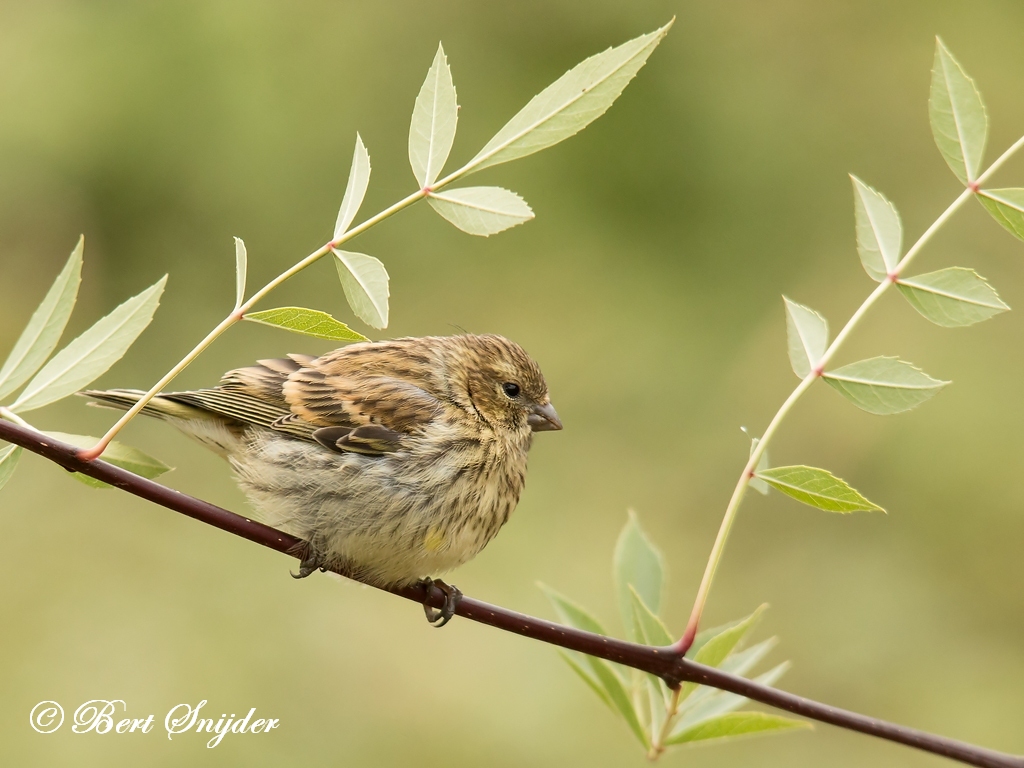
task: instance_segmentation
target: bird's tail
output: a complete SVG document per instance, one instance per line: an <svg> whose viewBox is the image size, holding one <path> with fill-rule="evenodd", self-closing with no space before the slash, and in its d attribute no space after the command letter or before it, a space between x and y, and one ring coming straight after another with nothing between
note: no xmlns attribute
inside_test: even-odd
<svg viewBox="0 0 1024 768"><path fill-rule="evenodd" d="M148 402L141 411L142 414L163 420L174 420L189 421L214 418L210 412L200 408L184 404L163 396L159 395ZM113 389L111 390L86 390L77 394L94 400L89 405L117 410L128 410L138 402L146 393L140 390L124 389Z"/></svg>
<svg viewBox="0 0 1024 768"><path fill-rule="evenodd" d="M141 413L168 422L190 437L222 456L227 457L237 454L244 447L243 430L239 425L210 410L178 400L195 393L167 393L156 396L144 406ZM111 390L88 390L78 393L93 400L89 405L127 411L146 394L140 390L115 389Z"/></svg>

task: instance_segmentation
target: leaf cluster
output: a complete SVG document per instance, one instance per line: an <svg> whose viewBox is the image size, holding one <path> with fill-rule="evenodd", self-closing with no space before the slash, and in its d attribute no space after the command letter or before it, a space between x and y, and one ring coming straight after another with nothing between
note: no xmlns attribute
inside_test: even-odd
<svg viewBox="0 0 1024 768"><path fill-rule="evenodd" d="M690 683L673 690L657 677L570 650L559 653L590 689L623 721L653 760L672 745L716 742L738 737L810 727L805 722L757 711L737 711L747 703L746 697ZM631 512L616 544L613 557L613 573L620 614L629 640L651 646L671 646L673 637L660 616L665 577L664 559ZM695 661L739 675L748 675L767 655L777 642L773 637L741 650L745 637L756 624L766 606L761 606L745 619L700 633L687 655ZM546 585L540 585L563 624L602 635L608 634L600 622L583 607ZM753 678L764 685L773 685L789 666L784 662Z"/></svg>
<svg viewBox="0 0 1024 768"><path fill-rule="evenodd" d="M892 284L920 315L942 327L964 327L980 322L1010 309L991 285L969 267L951 267L907 278L903 271L941 219L908 251L903 251L903 227L896 207L880 192L853 175L854 211L857 252L865 272L883 288ZM854 405L872 414L887 415L907 411L930 399L951 382L935 379L911 364L895 357L877 356L833 369L829 364L839 339L830 345L828 324L823 314L784 296L789 360L794 373L803 381L817 376ZM977 87L941 40L937 40L929 103L931 129L938 149L955 175L999 222L1018 237L1024 240L1024 189L982 189L980 169L988 130L988 117ZM804 466L769 467L765 450L749 480L763 494L770 486L810 506L831 512L883 511L827 470Z"/></svg>
<svg viewBox="0 0 1024 768"><path fill-rule="evenodd" d="M20 420L19 414L34 410L67 397L98 378L123 356L152 320L167 280L165 276L148 288L120 305L51 357L72 314L78 295L84 256L84 237L80 239L68 260L20 336L0 370L0 401L24 388L11 405L0 408L3 417ZM102 456L106 460L150 479L171 469L137 449L112 442ZM9 446L0 451L0 489L13 474L22 452L21 447ZM97 438L51 433L54 438L85 448L96 443ZM76 478L96 487L106 486L76 473Z"/></svg>

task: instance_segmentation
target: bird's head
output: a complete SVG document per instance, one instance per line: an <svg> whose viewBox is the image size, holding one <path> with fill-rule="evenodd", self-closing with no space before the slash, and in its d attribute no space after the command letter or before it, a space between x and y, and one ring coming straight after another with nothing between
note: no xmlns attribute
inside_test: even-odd
<svg viewBox="0 0 1024 768"><path fill-rule="evenodd" d="M456 337L465 350L462 358L468 397L479 416L489 424L516 430L530 429L534 432L562 429L562 424L551 402L544 377L537 363L516 343L497 335L467 335Z"/></svg>

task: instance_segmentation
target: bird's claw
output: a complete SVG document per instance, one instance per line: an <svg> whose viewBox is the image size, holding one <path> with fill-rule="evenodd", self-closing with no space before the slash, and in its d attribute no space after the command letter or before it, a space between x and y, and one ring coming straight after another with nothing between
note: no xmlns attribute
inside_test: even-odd
<svg viewBox="0 0 1024 768"><path fill-rule="evenodd" d="M298 573L290 572L293 579L303 579L309 576L318 570L322 572L326 572L326 568L319 563L315 558L308 556L301 560Z"/></svg>
<svg viewBox="0 0 1024 768"><path fill-rule="evenodd" d="M460 590L453 585L448 584L439 579L424 578L418 582L426 588L426 596L423 605L425 615L427 620L432 626L439 628L448 623L455 614L456 609L463 596ZM436 609L427 602L430 587L436 587L444 594L445 600L441 609Z"/></svg>

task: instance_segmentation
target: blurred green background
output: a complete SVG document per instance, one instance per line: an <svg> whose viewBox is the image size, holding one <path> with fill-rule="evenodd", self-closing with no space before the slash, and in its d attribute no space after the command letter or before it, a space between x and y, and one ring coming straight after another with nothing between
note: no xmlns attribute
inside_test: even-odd
<svg viewBox="0 0 1024 768"><path fill-rule="evenodd" d="M302 3L205 1L0 4L0 353L7 351L82 232L88 237L82 295L66 339L168 271L171 282L152 327L100 384L146 388L231 308L234 234L245 238L255 287L329 238L358 129L375 168L364 216L413 190L405 139L413 101L440 38L445 44L463 109L452 162L467 160L532 95L582 58L678 18L673 30L611 112L566 144L474 177L519 191L538 219L490 240L463 235L422 205L386 222L353 245L384 260L392 276L392 336L496 331L519 341L541 362L566 429L536 440L527 489L513 520L485 552L451 579L472 596L551 617L537 579L575 597L617 628L609 556L631 506L670 560L667 622L681 632L721 514L749 448L741 424L759 433L796 381L786 361L782 293L820 309L838 329L872 287L855 257L850 171L892 198L912 239L956 196L959 187L931 142L926 105L935 33L940 34L981 87L992 119L989 160L1024 131L1024 5L1008 2L734 2ZM88 490L45 461L27 456L0 500L0 754L5 765L609 765L644 764L631 736L547 646L465 621L436 632L408 602L324 576L293 582L290 560L121 493ZM771 452L776 463L810 463L832 469L891 513L830 517L777 495L748 497L710 599L708 626L745 615L765 600L772 606L754 638L782 637L771 659L795 662L782 687L839 705L1003 750L1024 752L1024 490L1021 483L1024 312L1013 312L971 329L940 330L890 294L852 339L841 360L895 353L956 384L910 415L871 417L819 386L796 409ZM55 698L69 710L91 698L124 698L136 717L207 698L210 710L280 717L282 727L268 736L229 737L213 751L198 736L34 734L25 720L35 702ZM814 732L669 753L666 766L929 766L940 760L821 725ZM976 266L1013 306L1024 306L1024 248L973 203L928 248L915 267ZM245 513L227 466L164 425L137 420L125 437L177 468L166 483ZM183 388L212 384L223 370L290 351L321 353L331 346L262 327L235 328L176 382ZM283 288L265 306L303 303L351 319L331 264L321 264ZM31 415L39 427L98 435L112 419L74 399ZM1002 171L996 186L1024 186L1024 156Z"/></svg>

